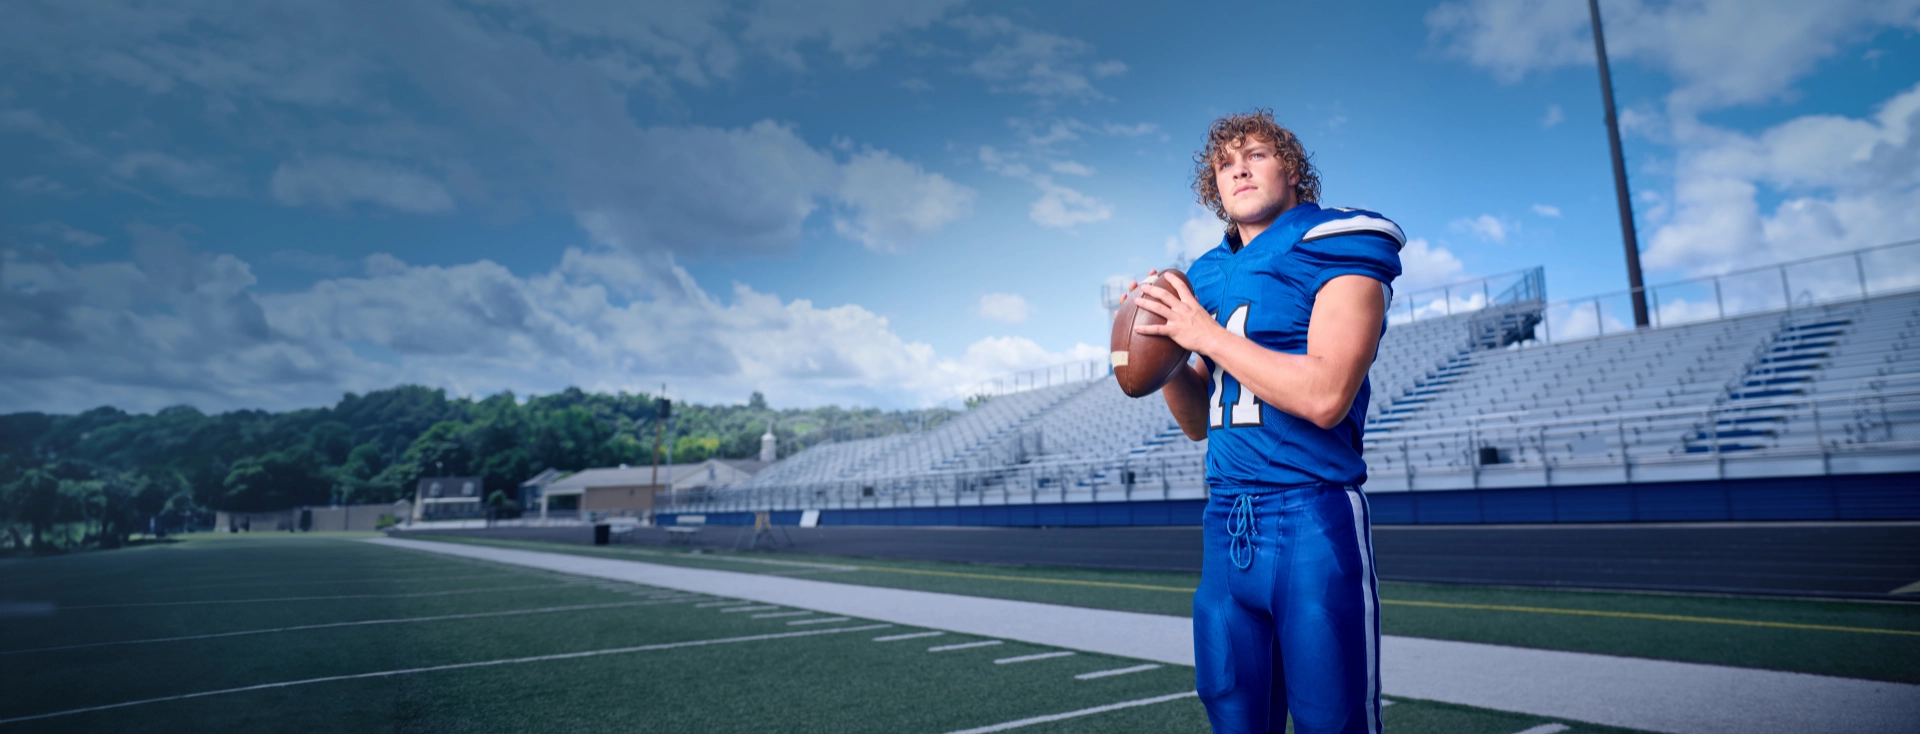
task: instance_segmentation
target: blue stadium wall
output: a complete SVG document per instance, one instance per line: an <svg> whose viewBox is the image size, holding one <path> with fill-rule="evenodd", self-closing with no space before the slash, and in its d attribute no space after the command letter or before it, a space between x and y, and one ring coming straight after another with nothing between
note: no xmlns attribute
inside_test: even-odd
<svg viewBox="0 0 1920 734"><path fill-rule="evenodd" d="M1865 520L1920 520L1920 473L1904 473L1539 488L1378 493L1368 495L1375 525L1444 524ZM1200 524L1203 500L1150 501L984 506L918 507L822 510L820 524L843 526L1188 526ZM751 525L752 512L705 513L708 525ZM771 512L775 525L798 525L801 511ZM671 525L678 515L662 514L655 521Z"/></svg>

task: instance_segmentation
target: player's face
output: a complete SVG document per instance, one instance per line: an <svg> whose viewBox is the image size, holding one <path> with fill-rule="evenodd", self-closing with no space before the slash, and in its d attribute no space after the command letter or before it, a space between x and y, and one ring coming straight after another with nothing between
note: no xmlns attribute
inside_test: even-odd
<svg viewBox="0 0 1920 734"><path fill-rule="evenodd" d="M1297 203L1294 190L1299 178L1290 174L1272 144L1259 138L1247 138L1240 145L1223 149L1215 163L1216 184L1225 210L1231 219L1241 225L1266 225Z"/></svg>

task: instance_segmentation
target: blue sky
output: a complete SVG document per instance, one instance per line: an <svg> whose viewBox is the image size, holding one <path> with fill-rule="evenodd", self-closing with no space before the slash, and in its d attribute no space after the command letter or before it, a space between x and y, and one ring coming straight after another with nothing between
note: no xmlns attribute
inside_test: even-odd
<svg viewBox="0 0 1920 734"><path fill-rule="evenodd" d="M161 11L134 3L26 3L0 34L0 224L4 239L0 410L293 408L409 381L471 395L658 388L701 402L739 402L758 389L776 405L856 404L903 407L950 402L983 377L1105 354L1100 285L1214 244L1219 225L1191 202L1191 158L1210 119L1263 106L1300 134L1323 173L1325 204L1372 208L1398 221L1411 237L1401 291L1542 264L1554 299L1623 289L1625 277L1585 2L1496 0L1230 5L904 1L634 3L410 0L385 4L185 2ZM1920 2L1603 1L1648 280L1680 278L1920 237Z"/></svg>

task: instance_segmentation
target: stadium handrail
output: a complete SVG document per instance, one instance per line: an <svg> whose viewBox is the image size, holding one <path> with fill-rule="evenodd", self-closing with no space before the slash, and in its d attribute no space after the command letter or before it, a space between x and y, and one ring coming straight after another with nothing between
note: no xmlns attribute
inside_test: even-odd
<svg viewBox="0 0 1920 734"><path fill-rule="evenodd" d="M1743 400L1736 405L1718 404L1704 406L1554 418L1497 426L1502 430L1511 430L1592 423L1610 423L1629 420L1692 415L1710 416L1720 412L1747 411L1760 408L1793 407L1818 403L1842 403L1874 398L1914 398L1920 402L1920 388L1895 391L1879 391L1863 394L1850 393L1843 395ZM1406 439L1453 435L1485 426L1471 425L1463 428L1397 432L1364 437L1362 441L1388 443ZM1519 411L1485 416L1465 416L1468 423L1476 423L1478 419L1487 419L1529 413L1534 411Z"/></svg>

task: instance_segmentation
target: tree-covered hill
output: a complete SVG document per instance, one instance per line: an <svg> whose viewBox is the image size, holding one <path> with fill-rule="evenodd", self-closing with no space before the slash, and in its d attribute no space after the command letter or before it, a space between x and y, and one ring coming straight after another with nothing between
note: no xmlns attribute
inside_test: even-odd
<svg viewBox="0 0 1920 734"><path fill-rule="evenodd" d="M648 394L591 394L575 389L520 401L509 392L481 399L448 398L443 390L405 386L359 395L348 393L333 407L275 413L242 410L209 416L185 405L139 415L104 406L76 415L0 414L0 543L20 548L23 534L43 535L56 525L82 524L89 541L112 546L154 516L166 527L211 510L263 511L308 504L390 502L410 495L417 478L435 473L484 477L486 495L501 490L511 497L520 482L546 468L572 471L596 466L651 463L658 424L656 399ZM741 405L676 405L669 435L675 462L758 457L761 436L772 422L783 455L823 440L884 435L937 424L953 413L947 410L899 411L829 407L775 411L757 393Z"/></svg>

